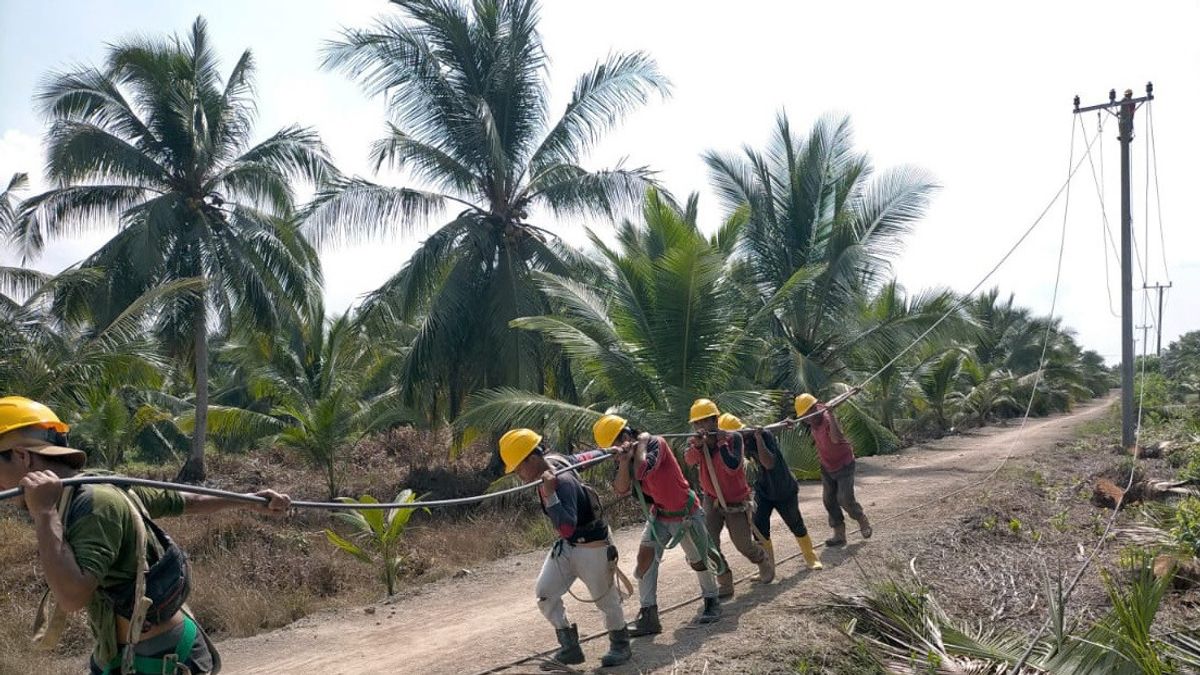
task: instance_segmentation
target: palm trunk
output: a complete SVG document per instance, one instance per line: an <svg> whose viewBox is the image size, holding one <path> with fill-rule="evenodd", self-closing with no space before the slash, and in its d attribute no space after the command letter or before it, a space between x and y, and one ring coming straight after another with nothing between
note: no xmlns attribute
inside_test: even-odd
<svg viewBox="0 0 1200 675"><path fill-rule="evenodd" d="M208 379L207 318L205 306L202 301L198 310L194 338L195 378L195 424L193 433L191 450L187 460L177 476L177 482L200 483L206 479L205 452L207 429L208 395Z"/></svg>
<svg viewBox="0 0 1200 675"><path fill-rule="evenodd" d="M338 496L338 489L336 473L335 455L331 452L326 465L327 473L327 485L330 501L336 500Z"/></svg>

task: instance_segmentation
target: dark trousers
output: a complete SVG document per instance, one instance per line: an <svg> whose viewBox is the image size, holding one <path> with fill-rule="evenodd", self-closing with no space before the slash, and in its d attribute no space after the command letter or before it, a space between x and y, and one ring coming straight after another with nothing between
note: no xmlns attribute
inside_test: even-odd
<svg viewBox="0 0 1200 675"><path fill-rule="evenodd" d="M830 527L836 528L844 526L845 520L843 511L853 519L857 521L864 517L863 509L856 499L854 489L855 463L853 461L846 466L836 471L831 473L822 468L821 473L823 488L823 502L828 514Z"/></svg>
<svg viewBox="0 0 1200 675"><path fill-rule="evenodd" d="M799 537L807 536L808 532L798 506L798 493L777 501L768 498L760 492L756 492L755 501L756 507L753 517L754 526L770 541L771 516L773 511L778 511L781 517L794 536Z"/></svg>

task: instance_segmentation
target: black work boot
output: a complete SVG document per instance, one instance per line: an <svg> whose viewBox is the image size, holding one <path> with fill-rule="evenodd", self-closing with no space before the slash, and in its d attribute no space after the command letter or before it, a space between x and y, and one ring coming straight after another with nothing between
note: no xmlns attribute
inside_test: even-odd
<svg viewBox="0 0 1200 675"><path fill-rule="evenodd" d="M638 637L648 635L658 634L662 632L662 628L659 617L657 604L641 608L635 622L628 627L629 637Z"/></svg>
<svg viewBox="0 0 1200 675"><path fill-rule="evenodd" d="M626 663L630 660L632 656L629 631L625 628L609 631L610 650L601 659L601 667L608 667L618 666Z"/></svg>
<svg viewBox="0 0 1200 675"><path fill-rule="evenodd" d="M719 599L716 597L705 597L703 600L703 608L692 623L699 624L704 624L716 622L720 619L722 612Z"/></svg>
<svg viewBox="0 0 1200 675"><path fill-rule="evenodd" d="M562 664L569 665L584 663L585 657L579 643L577 626L573 623L570 627L562 629L556 629L556 636L561 648L553 654L552 659ZM542 670L555 670L554 666L550 664L543 664Z"/></svg>

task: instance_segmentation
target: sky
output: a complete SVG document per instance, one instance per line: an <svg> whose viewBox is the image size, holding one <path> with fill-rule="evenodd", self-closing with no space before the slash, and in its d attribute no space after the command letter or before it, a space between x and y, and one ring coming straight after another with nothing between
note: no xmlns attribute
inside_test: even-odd
<svg viewBox="0 0 1200 675"><path fill-rule="evenodd" d="M968 292L1037 218L1064 183L1072 160L1080 166L1072 183L1023 245L988 283L1040 314L1050 313L1061 241L1066 241L1055 313L1076 331L1081 343L1116 363L1120 356L1119 269L1115 253L1104 246L1103 214L1119 243L1119 149L1114 118L1084 155L1100 124L1096 114L1072 115L1072 98L1078 94L1084 105L1106 101L1110 88L1142 95L1146 81L1154 81L1156 102L1136 115L1132 157L1133 227L1141 265L1134 267L1136 325L1157 324L1155 306L1144 321L1142 284L1171 281L1162 322L1164 347L1179 334L1200 328L1200 231L1186 197L1197 182L1200 106L1200 0L1132 4L1094 0L995 4L915 1L793 2L682 0L543 1L541 29L550 64L552 111L562 111L576 78L612 51L645 50L673 82L673 96L636 112L592 153L585 165L598 169L621 161L656 168L666 186L678 196L699 192L702 227L713 231L723 216L700 155L764 145L781 110L802 131L826 113L851 116L859 149L869 153L878 169L912 164L932 172L941 187L893 266L899 281L911 291L940 286ZM344 27L362 27L394 9L382 0L296 1L0 0L0 181L19 170L31 173L35 190L47 185L41 177L43 123L33 105L34 94L48 73L102 62L106 45L131 35L185 33L197 15L205 16L226 68L248 47L257 59L258 137L293 123L316 126L343 171L369 176L368 145L382 135L386 118L381 100L368 98L344 76L320 69L320 49ZM420 228L385 240L322 248L327 304L332 310L347 308L398 270L424 235ZM33 266L53 273L83 258L113 233L103 231L51 242ZM586 225L603 233L606 222L548 223L565 240L584 246ZM1152 113L1157 170L1148 170L1150 118ZM383 174L376 179L399 185L403 177ZM0 264L13 264L11 252L0 251Z"/></svg>

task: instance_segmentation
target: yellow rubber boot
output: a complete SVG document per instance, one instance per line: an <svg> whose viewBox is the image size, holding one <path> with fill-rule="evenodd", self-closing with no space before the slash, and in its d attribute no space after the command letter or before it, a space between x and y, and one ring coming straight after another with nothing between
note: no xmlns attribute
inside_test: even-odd
<svg viewBox="0 0 1200 675"><path fill-rule="evenodd" d="M795 537L800 548L809 570L818 570L823 569L823 565L817 557L814 551L811 539L808 535L801 537Z"/></svg>
<svg viewBox="0 0 1200 675"><path fill-rule="evenodd" d="M764 540L759 543L764 549L771 560L775 562L775 556L773 547L773 543L769 540Z"/></svg>

